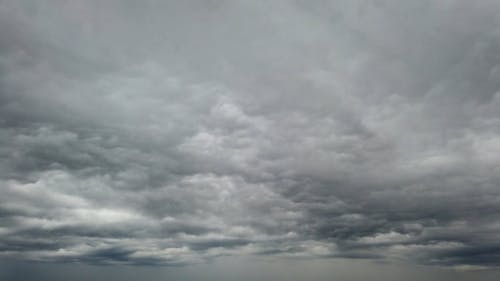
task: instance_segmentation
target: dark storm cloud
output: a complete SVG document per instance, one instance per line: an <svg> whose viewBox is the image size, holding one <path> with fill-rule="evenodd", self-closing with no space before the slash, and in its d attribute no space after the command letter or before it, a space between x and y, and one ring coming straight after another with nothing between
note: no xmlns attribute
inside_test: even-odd
<svg viewBox="0 0 500 281"><path fill-rule="evenodd" d="M421 1L413 3L396 1L278 1L259 3L252 1L129 2L107 1L5 1L0 4L0 132L0 257L39 261L79 261L94 264L124 264L181 265L202 263L224 256L268 256L274 259L360 258L455 266L499 266L499 247L500 119L500 62L499 5L493 1Z"/></svg>

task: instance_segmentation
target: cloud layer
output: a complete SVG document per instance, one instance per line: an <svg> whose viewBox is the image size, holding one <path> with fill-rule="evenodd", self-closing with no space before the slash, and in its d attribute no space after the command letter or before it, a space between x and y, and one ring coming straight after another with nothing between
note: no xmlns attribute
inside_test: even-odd
<svg viewBox="0 0 500 281"><path fill-rule="evenodd" d="M0 257L42 261L78 261L100 264L140 264L181 265L207 262L222 256L254 256L276 258L365 258L454 266L498 266L500 262L500 110L500 5L494 1L273 1L265 4L252 1L137 1L2 1L0 7Z"/></svg>

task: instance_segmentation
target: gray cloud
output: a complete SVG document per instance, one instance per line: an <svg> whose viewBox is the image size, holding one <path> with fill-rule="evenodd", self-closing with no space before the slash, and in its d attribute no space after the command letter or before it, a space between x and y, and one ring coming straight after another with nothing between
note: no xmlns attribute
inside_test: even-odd
<svg viewBox="0 0 500 281"><path fill-rule="evenodd" d="M412 3L393 1L273 1L265 4L252 1L196 1L185 3L165 1L122 2L114 1L5 1L0 4L0 146L0 258L24 260L108 264L184 265L203 263L227 256L250 256L280 259L364 258L385 261L464 267L497 267L500 262L499 216L500 104L499 5L494 1L423 1Z"/></svg>

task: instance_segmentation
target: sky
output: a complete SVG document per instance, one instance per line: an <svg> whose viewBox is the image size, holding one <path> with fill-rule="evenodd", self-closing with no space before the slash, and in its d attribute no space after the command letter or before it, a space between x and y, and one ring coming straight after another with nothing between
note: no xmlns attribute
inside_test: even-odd
<svg viewBox="0 0 500 281"><path fill-rule="evenodd" d="M411 1L367 0L192 0L186 1L0 0L0 280L117 280L339 280L494 280L500 273L500 21L500 1L436 0Z"/></svg>

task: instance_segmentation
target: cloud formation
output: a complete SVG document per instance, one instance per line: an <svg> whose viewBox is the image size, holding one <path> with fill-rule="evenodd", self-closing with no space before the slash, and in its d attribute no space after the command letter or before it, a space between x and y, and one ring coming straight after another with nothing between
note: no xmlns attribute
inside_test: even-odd
<svg viewBox="0 0 500 281"><path fill-rule="evenodd" d="M99 264L181 265L203 263L224 256L262 256L274 258L365 258L453 266L498 266L500 262L500 188L500 32L500 5L494 1L273 1L265 4L252 1L148 1L136 2L108 1L3 1L0 8L0 257L41 261L77 261Z"/></svg>

